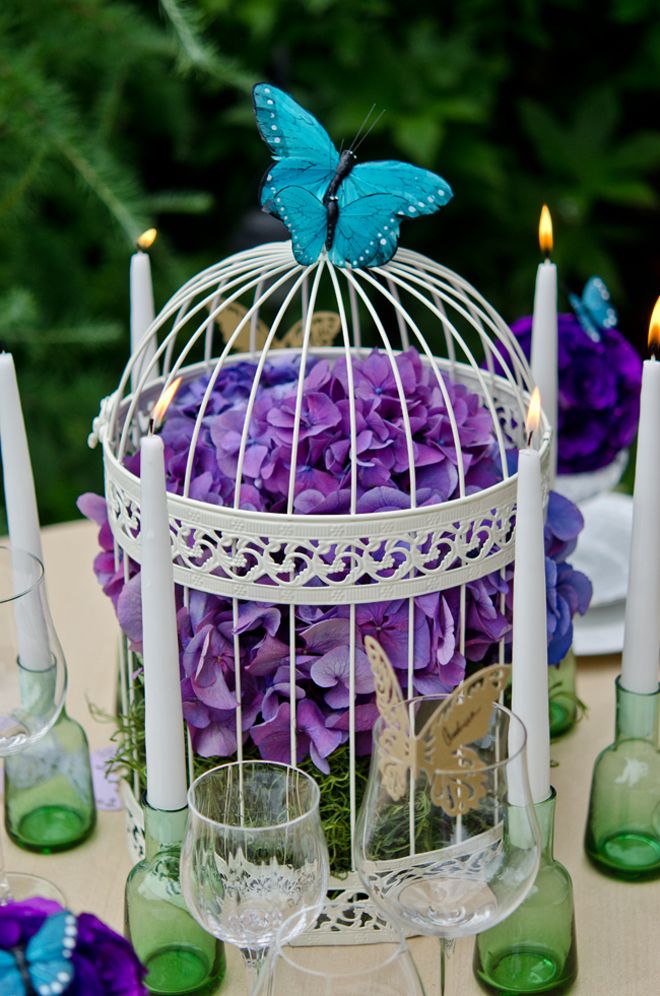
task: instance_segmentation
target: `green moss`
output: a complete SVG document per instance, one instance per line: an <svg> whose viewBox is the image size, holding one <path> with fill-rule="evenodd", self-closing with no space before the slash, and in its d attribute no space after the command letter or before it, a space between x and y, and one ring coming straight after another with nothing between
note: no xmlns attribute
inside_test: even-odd
<svg viewBox="0 0 660 996"><path fill-rule="evenodd" d="M310 758L305 758L299 766L314 778L319 786L321 794L320 812L328 844L331 868L334 874L339 876L347 874L351 867L350 798L350 767L349 748L347 744L339 747L329 759L331 769L329 774L321 773ZM116 745L116 754L111 768L130 780L136 772L142 786L146 783L146 772L144 721L144 698L142 680L139 675L135 680L133 701L126 714L118 717L116 730L112 738ZM356 805L359 807L367 782L370 758L359 756L356 760ZM235 757L203 757L195 756L193 765L195 777L212 768L235 759ZM256 747L252 746L244 750L244 758L259 758Z"/></svg>

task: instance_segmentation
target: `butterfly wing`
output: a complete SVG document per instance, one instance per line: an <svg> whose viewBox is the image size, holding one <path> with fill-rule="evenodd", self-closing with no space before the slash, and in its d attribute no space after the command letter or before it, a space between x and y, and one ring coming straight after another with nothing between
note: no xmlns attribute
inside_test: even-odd
<svg viewBox="0 0 660 996"><path fill-rule="evenodd" d="M593 320L599 328L615 328L618 320L617 312L611 303L610 293L602 278L593 275L586 283L582 296L582 302Z"/></svg>
<svg viewBox="0 0 660 996"><path fill-rule="evenodd" d="M468 748L463 748L460 759L455 760L458 769L452 772L435 770L432 775L427 772L430 783L430 794L433 804L442 808L446 814L452 817L464 815L476 807L487 791L487 783L482 770L485 766L476 752Z"/></svg>
<svg viewBox="0 0 660 996"><path fill-rule="evenodd" d="M5 996L26 996L26 990L15 958L11 952L4 950L0 950L0 992Z"/></svg>
<svg viewBox="0 0 660 996"><path fill-rule="evenodd" d="M328 168L301 158L287 158L272 165L263 178L260 189L260 205L265 211L277 214L273 209L274 203L279 193L284 189L291 186L302 187L315 195L321 201L334 175L334 167Z"/></svg>
<svg viewBox="0 0 660 996"><path fill-rule="evenodd" d="M26 948L26 959L31 982L36 992L54 994L64 992L73 978L74 968L71 961L71 956L77 940L77 926L75 917L68 911L64 910L47 918L39 931L29 941Z"/></svg>
<svg viewBox="0 0 660 996"><path fill-rule="evenodd" d="M457 687L449 698L443 701L428 719L418 738L417 751L418 765L426 774L431 786L431 796L434 804L441 806L448 815L465 814L475 807L485 793L485 783L480 771L484 766L478 754L468 745L486 735L490 724L493 704L504 689L510 673L510 666L496 665L480 671Z"/></svg>
<svg viewBox="0 0 660 996"><path fill-rule="evenodd" d="M450 186L438 175L430 171L410 164L397 161L377 161L356 165L347 178L343 182L339 190L340 211L344 200L349 203L359 198L377 194L387 194L391 199L391 210L402 217L412 217L431 214L449 202L453 195Z"/></svg>
<svg viewBox="0 0 660 996"><path fill-rule="evenodd" d="M438 742L438 749L452 753L487 734L492 714L492 705L500 695L508 680L511 669L509 665L494 665L477 672L454 689L453 694L443 701L428 720L420 734L420 739L424 739L427 735L432 735Z"/></svg>
<svg viewBox="0 0 660 996"><path fill-rule="evenodd" d="M375 682L376 703L383 722L379 740L380 752L379 768L383 782L392 800L397 801L402 798L408 788L408 775L412 762L412 741L408 716L398 679L387 655L379 643L368 634L364 639L365 648Z"/></svg>
<svg viewBox="0 0 660 996"><path fill-rule="evenodd" d="M386 194L373 194L358 199L349 204L340 207L339 216L329 256L332 262L341 267L347 263L354 267L378 266L387 262L395 253L398 243L400 219L393 208L392 197Z"/></svg>
<svg viewBox="0 0 660 996"><path fill-rule="evenodd" d="M304 265L310 265L317 260L324 247L327 229L327 218L326 209L316 197L306 189L299 187L288 187L280 192L273 202L272 213L277 215L289 229L292 239L293 252L296 260Z"/></svg>
<svg viewBox="0 0 660 996"><path fill-rule="evenodd" d="M339 157L338 153L327 132L314 116L307 111L285 92L267 83L259 83L253 87L253 100L257 126L262 138L269 147L275 159L295 158L322 167L334 173Z"/></svg>
<svg viewBox="0 0 660 996"><path fill-rule="evenodd" d="M384 264L392 258L398 245L400 221L404 218L412 218L433 213L450 200L452 195L451 188L443 179L430 171L397 161L384 161L356 165L340 186L338 191L339 217L330 253L331 260L341 267L347 263L355 267L375 266Z"/></svg>

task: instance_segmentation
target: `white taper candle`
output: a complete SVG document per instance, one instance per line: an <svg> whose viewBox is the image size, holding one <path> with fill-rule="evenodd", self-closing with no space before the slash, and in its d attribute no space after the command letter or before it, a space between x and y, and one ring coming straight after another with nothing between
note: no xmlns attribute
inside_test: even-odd
<svg viewBox="0 0 660 996"><path fill-rule="evenodd" d="M533 378L540 391L544 410L552 430L551 453L551 481L556 477L557 455L558 404L558 334L557 311L557 267L547 258L538 266L535 285L531 351L531 366ZM539 239L542 250L549 253L552 247L552 224L549 211L544 204L539 227Z"/></svg>
<svg viewBox="0 0 660 996"><path fill-rule="evenodd" d="M660 363L654 357L643 364L633 504L633 516L628 591L625 615L625 630L621 678L621 684L627 691L644 694L656 692L658 685L658 671L660 648ZM654 309L649 336L650 346L657 350L660 342L660 297Z"/></svg>
<svg viewBox="0 0 660 996"><path fill-rule="evenodd" d="M145 334L154 319L154 302L150 258L145 249L152 244L156 236L156 229L150 229L138 238L138 250L132 255L130 265L130 311L131 355L135 355L143 342ZM156 352L156 341L150 338L131 372L131 389L135 391L143 372L149 368ZM159 374L158 367L155 363L151 369L150 379L156 379Z"/></svg>
<svg viewBox="0 0 660 996"><path fill-rule="evenodd" d="M0 441L4 490L9 537L12 547L28 552L43 562L43 556L36 494L25 425L13 358L10 353L2 352L0 356ZM20 661L24 668L31 670L44 670L51 665L47 628L39 594L35 592L32 596L21 600L17 606L16 619Z"/></svg>
<svg viewBox="0 0 660 996"><path fill-rule="evenodd" d="M145 731L147 774L147 801L154 809L175 810L185 807L187 789L182 705L179 672L179 653L164 464L164 447L160 437L151 434L141 439L141 574L145 708Z"/></svg>
<svg viewBox="0 0 660 996"><path fill-rule="evenodd" d="M549 721L544 527L540 453L530 447L519 451L515 543L512 654L512 710L524 723L527 733L527 760L532 801L539 804L550 795L550 746ZM522 786L512 779L509 786L509 801L515 805L523 805Z"/></svg>

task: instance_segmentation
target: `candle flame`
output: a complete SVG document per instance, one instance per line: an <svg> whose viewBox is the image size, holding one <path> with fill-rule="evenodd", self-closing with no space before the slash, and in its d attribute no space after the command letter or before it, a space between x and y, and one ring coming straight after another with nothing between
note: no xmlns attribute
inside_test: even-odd
<svg viewBox="0 0 660 996"><path fill-rule="evenodd" d="M658 297L652 313L649 327L648 342L649 349L653 355L659 356L660 352L660 297Z"/></svg>
<svg viewBox="0 0 660 996"><path fill-rule="evenodd" d="M140 235L136 240L136 244L139 249L144 251L149 249L155 242L157 235L157 228L149 228Z"/></svg>
<svg viewBox="0 0 660 996"><path fill-rule="evenodd" d="M535 432L539 425L541 412L541 395L538 387L535 387L532 393L525 424L526 431L529 437Z"/></svg>
<svg viewBox="0 0 660 996"><path fill-rule="evenodd" d="M152 420L155 427L158 427L162 421L169 407L177 392L182 381L182 377L179 376L167 387L162 392L154 407L152 414Z"/></svg>
<svg viewBox="0 0 660 996"><path fill-rule="evenodd" d="M553 248L553 236L552 219L548 207L544 204L542 208L539 224L539 243L541 251L549 255Z"/></svg>

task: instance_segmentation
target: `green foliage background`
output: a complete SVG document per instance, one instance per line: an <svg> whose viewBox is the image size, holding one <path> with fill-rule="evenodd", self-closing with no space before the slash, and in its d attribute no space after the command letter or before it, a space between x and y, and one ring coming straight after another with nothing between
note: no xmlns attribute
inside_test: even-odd
<svg viewBox="0 0 660 996"><path fill-rule="evenodd" d="M505 0L399 3L392 0L7 0L0 10L0 341L16 355L43 523L73 518L77 493L101 486L100 456L86 449L86 437L100 398L113 390L128 353L128 259L137 233L155 223L161 234L152 255L157 301L161 304L184 279L229 251L272 236L274 223L255 212L257 188L269 157L255 130L249 94L252 83L265 78L289 90L322 120L336 140L351 138L372 103L387 110L361 151L365 158L403 157L441 172L453 186L456 198L441 215L404 227L403 244L425 251L465 274L508 319L530 311L540 205L546 200L554 215L557 258L565 284L576 289L595 271L609 284L621 315L621 328L641 347L660 281L660 255L657 236L660 177L660 25L656 0Z"/></svg>

